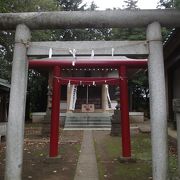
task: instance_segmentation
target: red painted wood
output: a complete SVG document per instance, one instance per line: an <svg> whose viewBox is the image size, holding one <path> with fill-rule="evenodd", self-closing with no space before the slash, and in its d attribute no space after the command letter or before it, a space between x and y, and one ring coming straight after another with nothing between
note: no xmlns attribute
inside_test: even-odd
<svg viewBox="0 0 180 180"><path fill-rule="evenodd" d="M42 60L29 60L29 68L51 68L54 66L61 66L61 68L67 67L65 68L80 67L84 67L88 68L95 67L117 68L121 65L126 65L127 67L136 68L146 68L147 66L147 59L136 59L126 60L128 59L121 60L117 59L109 60L103 59L105 60L91 60L93 59L86 60L80 59L82 60L76 60L75 65L76 66L72 66L72 59L62 60L58 60L48 59L50 60L44 59L45 60L41 59Z"/></svg>
<svg viewBox="0 0 180 180"><path fill-rule="evenodd" d="M101 85L105 84L112 85L118 85L119 83L119 78L115 78L101 77L65 77L61 78L61 84L67 85L70 81L70 84L81 85L92 85L93 87L93 83L94 81L95 85Z"/></svg>
<svg viewBox="0 0 180 180"><path fill-rule="evenodd" d="M54 157L58 156L58 150L59 132L59 122L60 104L60 88L61 84L60 81L62 80L55 78L53 78L52 102L51 120L51 126L50 143L50 148L49 155L50 157ZM55 66L53 70L53 76L56 77L60 77L61 75L61 70L59 66Z"/></svg>
<svg viewBox="0 0 180 180"><path fill-rule="evenodd" d="M120 81L120 99L121 117L121 121L122 145L122 157L129 158L131 157L131 149L130 134L130 130L129 115L128 98L128 83L127 74L127 70L126 66L122 65L119 69L119 76L121 77L119 83Z"/></svg>

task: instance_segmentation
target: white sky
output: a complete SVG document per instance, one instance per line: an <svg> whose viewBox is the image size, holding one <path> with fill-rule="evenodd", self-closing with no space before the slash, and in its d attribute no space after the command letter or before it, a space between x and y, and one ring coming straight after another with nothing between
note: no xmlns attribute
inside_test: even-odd
<svg viewBox="0 0 180 180"><path fill-rule="evenodd" d="M83 0L83 2L87 2L89 4L93 1L94 1L97 6L100 8L97 8L102 10L103 9L111 8L111 9L115 7L117 8L120 7L121 9L124 0L88 0ZM139 0L138 3L138 7L141 9L155 9L159 0Z"/></svg>

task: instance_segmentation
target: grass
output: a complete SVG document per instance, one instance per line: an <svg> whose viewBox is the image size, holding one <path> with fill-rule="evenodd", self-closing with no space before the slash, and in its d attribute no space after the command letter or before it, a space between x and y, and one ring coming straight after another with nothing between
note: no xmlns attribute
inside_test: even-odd
<svg viewBox="0 0 180 180"><path fill-rule="evenodd" d="M94 135L95 139L95 145L98 167L100 180L108 179L109 180L135 180L133 179L143 180L152 179L152 164L151 147L151 143L150 134L143 134L141 133L131 138L132 152L132 157L136 159L136 163L121 163L118 161L118 157L120 157L122 149L121 148L121 138L119 137L112 137L108 134L104 135L104 137L99 140ZM177 156L174 154L170 153L169 158L169 173L170 179L177 179Z"/></svg>

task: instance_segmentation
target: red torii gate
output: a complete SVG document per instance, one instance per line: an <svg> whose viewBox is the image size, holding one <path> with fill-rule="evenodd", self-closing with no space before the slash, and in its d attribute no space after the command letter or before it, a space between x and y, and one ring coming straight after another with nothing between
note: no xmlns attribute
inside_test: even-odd
<svg viewBox="0 0 180 180"><path fill-rule="evenodd" d="M123 60L115 59L111 60L109 59L97 60L91 61L93 60L76 60L75 67L89 67L87 68L95 67L102 68L104 67L117 68L119 72L119 78L95 77L76 77L71 77L61 78L61 68L65 68L72 67L72 60L57 60L50 59L46 60L40 59L42 60L29 60L29 68L53 68L53 88L52 101L51 124L50 147L49 156L54 157L58 156L59 129L60 98L61 84L68 84L70 80L71 84L80 84L80 82L84 84L93 84L93 82L99 85L104 84L119 85L121 93L120 92L121 111L122 145L122 157L127 159L131 159L131 153L130 130L129 118L128 101L128 89L127 72L127 68L147 68L147 59L133 59L129 60L125 59Z"/></svg>

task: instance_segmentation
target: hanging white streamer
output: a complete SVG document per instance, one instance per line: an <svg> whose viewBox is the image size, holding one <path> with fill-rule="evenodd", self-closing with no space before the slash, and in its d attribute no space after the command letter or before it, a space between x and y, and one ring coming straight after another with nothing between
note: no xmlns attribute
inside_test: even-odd
<svg viewBox="0 0 180 180"><path fill-rule="evenodd" d="M77 50L73 49L73 57L75 60L76 56L76 51Z"/></svg>
<svg viewBox="0 0 180 180"><path fill-rule="evenodd" d="M50 48L49 51L49 58L52 58L52 48Z"/></svg>
<svg viewBox="0 0 180 180"><path fill-rule="evenodd" d="M75 61L73 59L72 64L72 66L75 66Z"/></svg>
<svg viewBox="0 0 180 180"><path fill-rule="evenodd" d="M73 58L72 65L73 66L75 66L76 54L76 50L74 48L73 50L69 49L69 51L72 55L74 59Z"/></svg>
<svg viewBox="0 0 180 180"><path fill-rule="evenodd" d="M108 85L104 86L106 87L106 91L108 103L107 105L108 105L107 109L112 108L111 101L109 93L109 89Z"/></svg>
<svg viewBox="0 0 180 180"><path fill-rule="evenodd" d="M114 48L112 48L112 58L114 55Z"/></svg>
<svg viewBox="0 0 180 180"><path fill-rule="evenodd" d="M72 86L71 94L70 103L70 108L68 109L73 110L75 109L76 99L77 101L77 86L73 85Z"/></svg>
<svg viewBox="0 0 180 180"><path fill-rule="evenodd" d="M94 50L92 50L91 53L91 58L94 58Z"/></svg>

